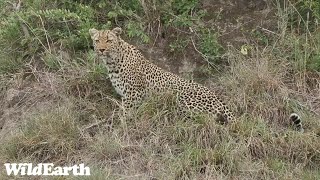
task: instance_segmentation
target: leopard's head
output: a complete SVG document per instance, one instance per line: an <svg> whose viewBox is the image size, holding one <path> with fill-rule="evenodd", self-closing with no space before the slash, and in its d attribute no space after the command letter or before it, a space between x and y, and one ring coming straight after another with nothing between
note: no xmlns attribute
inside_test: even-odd
<svg viewBox="0 0 320 180"><path fill-rule="evenodd" d="M94 48L98 55L102 55L105 56L109 55L109 53L116 50L119 45L120 39L121 41L120 35L122 31L122 29L118 27L115 28L111 30L100 30L94 29L94 28L89 30L89 34L90 34L92 41L93 39L93 44Z"/></svg>

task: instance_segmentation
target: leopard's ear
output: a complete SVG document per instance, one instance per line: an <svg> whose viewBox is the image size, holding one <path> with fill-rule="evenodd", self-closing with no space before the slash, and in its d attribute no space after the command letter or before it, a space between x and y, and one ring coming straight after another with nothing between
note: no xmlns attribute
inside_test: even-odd
<svg viewBox="0 0 320 180"><path fill-rule="evenodd" d="M98 31L97 29L93 28L91 29L89 29L89 33L92 38Z"/></svg>
<svg viewBox="0 0 320 180"><path fill-rule="evenodd" d="M116 34L118 37L122 32L122 28L118 27L115 28L111 31Z"/></svg>

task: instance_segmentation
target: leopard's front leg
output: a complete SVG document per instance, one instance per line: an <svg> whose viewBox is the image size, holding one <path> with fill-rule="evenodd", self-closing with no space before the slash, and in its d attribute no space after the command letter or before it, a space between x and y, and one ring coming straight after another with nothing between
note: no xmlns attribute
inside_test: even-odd
<svg viewBox="0 0 320 180"><path fill-rule="evenodd" d="M136 110L137 106L139 106L140 105L145 94L145 90L142 88L128 88L132 90L133 91L127 91L122 98L122 105L123 111L125 116L130 116L132 113L132 111Z"/></svg>

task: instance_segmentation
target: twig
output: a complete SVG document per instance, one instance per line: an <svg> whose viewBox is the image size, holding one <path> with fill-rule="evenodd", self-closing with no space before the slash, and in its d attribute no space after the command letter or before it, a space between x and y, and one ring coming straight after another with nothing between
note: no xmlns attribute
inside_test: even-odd
<svg viewBox="0 0 320 180"><path fill-rule="evenodd" d="M198 50L196 46L195 45L193 38L192 37L190 38L194 48L202 57L208 61L208 56L207 56Z"/></svg>
<svg viewBox="0 0 320 180"><path fill-rule="evenodd" d="M190 39L195 50L197 52L202 56L209 65L210 66L215 69L217 70L216 66L211 62L209 61L209 57L201 52L201 51L198 50L196 46L192 36L191 35ZM197 35L191 27L189 27L190 32Z"/></svg>
<svg viewBox="0 0 320 180"><path fill-rule="evenodd" d="M207 59L209 59L207 55L203 54L202 52L198 50L196 46L192 37L190 38L193 46L196 52L198 52L206 61L210 66L214 67L214 65Z"/></svg>
<svg viewBox="0 0 320 180"><path fill-rule="evenodd" d="M274 34L278 36L280 36L280 35L272 31L267 29L260 26L256 26L262 30L272 34Z"/></svg>
<svg viewBox="0 0 320 180"><path fill-rule="evenodd" d="M45 34L47 43L49 50L50 55L52 51L51 50L51 49L48 36L47 30L45 28L43 20L41 16L39 15L38 15L40 19L42 27L43 27Z"/></svg>
<svg viewBox="0 0 320 180"><path fill-rule="evenodd" d="M99 125L104 123L108 121L109 120L104 119L106 120L99 121L89 125L89 126L84 127L82 130L83 131L85 131L94 127L99 126Z"/></svg>
<svg viewBox="0 0 320 180"><path fill-rule="evenodd" d="M31 31L36 38L46 51L48 51L48 49L46 47L39 38L40 37L38 37ZM23 20L20 16L18 16L20 20L25 24L22 25L25 25L27 29L31 29L31 28L27 23L27 22Z"/></svg>
<svg viewBox="0 0 320 180"><path fill-rule="evenodd" d="M160 31L161 23L159 18L156 20L158 20L158 24L157 33L156 37L152 46L152 49L154 47L159 35Z"/></svg>

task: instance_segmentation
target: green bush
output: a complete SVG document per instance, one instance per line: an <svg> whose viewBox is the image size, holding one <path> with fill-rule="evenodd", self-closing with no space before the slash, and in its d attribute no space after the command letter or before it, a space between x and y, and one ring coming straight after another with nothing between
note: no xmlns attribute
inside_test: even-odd
<svg viewBox="0 0 320 180"><path fill-rule="evenodd" d="M29 55L42 50L48 50L52 43L62 43L68 47L72 47L78 49L86 48L89 46L88 29L96 25L94 18L94 12L91 7L79 4L74 4L76 11L72 11L64 8L58 8L38 9L27 5L18 12L11 13L4 21L0 32L1 40L1 44L8 46L8 42L12 42L9 46L15 47ZM24 26L26 30L22 31L22 26Z"/></svg>
<svg viewBox="0 0 320 180"><path fill-rule="evenodd" d="M291 24L296 28L298 27L303 33L306 29L312 31L316 30L320 20L320 1L316 0L292 0L292 4L295 8L291 9L291 13L289 17L290 19Z"/></svg>
<svg viewBox="0 0 320 180"><path fill-rule="evenodd" d="M218 41L217 34L215 33L211 30L206 29L202 29L201 32L200 42L199 44L200 50L203 54L207 56L208 60L209 60L212 62L217 62L217 59L222 55L223 49L221 45L220 45Z"/></svg>

